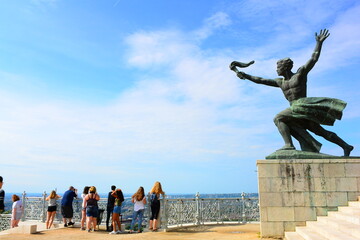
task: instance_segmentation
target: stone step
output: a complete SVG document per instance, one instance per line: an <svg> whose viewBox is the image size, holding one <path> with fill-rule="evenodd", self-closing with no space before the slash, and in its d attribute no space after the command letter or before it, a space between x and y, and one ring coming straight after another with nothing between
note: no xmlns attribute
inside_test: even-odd
<svg viewBox="0 0 360 240"><path fill-rule="evenodd" d="M348 205L352 207L356 207L360 208L360 201L351 201L347 204L350 204Z"/></svg>
<svg viewBox="0 0 360 240"><path fill-rule="evenodd" d="M306 240L303 237L296 232L285 232L285 238L283 239L288 240Z"/></svg>
<svg viewBox="0 0 360 240"><path fill-rule="evenodd" d="M14 234L35 234L37 231L37 226L36 224L30 225L31 224L25 225L20 225L19 223L19 226L14 228L11 228L7 230L3 231L3 233Z"/></svg>
<svg viewBox="0 0 360 240"><path fill-rule="evenodd" d="M307 227L296 227L296 231L300 236L306 240L328 240L328 239L318 233L312 229L311 229Z"/></svg>
<svg viewBox="0 0 360 240"><path fill-rule="evenodd" d="M338 212L340 212L354 214L360 215L360 208L351 206L347 206L349 207L338 207Z"/></svg>
<svg viewBox="0 0 360 240"><path fill-rule="evenodd" d="M317 218L318 222L319 222L323 223L333 228L334 229L347 233L353 236L354 237L359 237L360 235L360 230L359 225L358 225L344 221L340 221L337 219L326 217L319 217Z"/></svg>
<svg viewBox="0 0 360 240"><path fill-rule="evenodd" d="M349 234L338 230L322 222L314 221L310 221L306 223L308 227L314 231L315 231L323 236L327 239L336 240L360 240L360 238L355 237Z"/></svg>
<svg viewBox="0 0 360 240"><path fill-rule="evenodd" d="M306 221L306 227L296 227L296 232L285 232L285 240L360 240L360 195L357 201L349 202L349 206L345 207L339 207L337 212L328 212L328 216L318 216L316 221Z"/></svg>
<svg viewBox="0 0 360 240"><path fill-rule="evenodd" d="M358 215L351 214L347 213L339 212L328 212L328 217L330 217L338 219L352 223L360 225L360 216Z"/></svg>

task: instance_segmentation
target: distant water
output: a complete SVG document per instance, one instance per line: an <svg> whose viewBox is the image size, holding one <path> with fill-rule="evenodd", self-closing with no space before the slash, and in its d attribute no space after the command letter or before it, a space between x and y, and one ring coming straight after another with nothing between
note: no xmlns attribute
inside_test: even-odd
<svg viewBox="0 0 360 240"><path fill-rule="evenodd" d="M219 193L217 194L200 194L201 199L202 198L232 198L241 197L241 193L229 193L223 194ZM166 194L167 199L168 198L194 198L196 194L184 194L179 193L175 194ZM6 202L10 201L11 203L11 198L13 194L17 194L21 199L22 193L7 193L6 191L5 200ZM44 194L42 193L26 193L27 198L28 197L40 197ZM258 197L258 193L246 193L246 197ZM107 198L108 194L109 193L99 193L100 197L103 198ZM133 195L131 194L124 193L124 198L129 198ZM59 193L57 194L61 195L63 194Z"/></svg>

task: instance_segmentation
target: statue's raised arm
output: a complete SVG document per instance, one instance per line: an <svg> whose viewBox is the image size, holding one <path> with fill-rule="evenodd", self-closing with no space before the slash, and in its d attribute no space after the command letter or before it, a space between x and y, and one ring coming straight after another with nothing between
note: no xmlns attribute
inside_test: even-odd
<svg viewBox="0 0 360 240"><path fill-rule="evenodd" d="M304 73L308 73L314 66L318 60L319 59L322 47L322 45L326 38L329 37L330 34L328 30L326 29L322 29L324 30L320 30L320 33L315 33L316 45L311 57L305 65L300 68L300 70L306 72Z"/></svg>

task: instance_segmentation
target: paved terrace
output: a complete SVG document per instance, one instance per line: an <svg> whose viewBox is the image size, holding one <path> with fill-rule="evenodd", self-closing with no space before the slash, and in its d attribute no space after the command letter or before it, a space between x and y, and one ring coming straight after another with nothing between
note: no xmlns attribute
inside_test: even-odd
<svg viewBox="0 0 360 240"><path fill-rule="evenodd" d="M250 223L250 224L226 226L201 226L185 228L179 228L173 232L151 232L135 233L131 234L127 233L115 235L109 235L101 225L99 231L89 233L85 231L81 231L76 227L72 227L68 228L60 227L56 229L43 230L35 234L4 234L0 235L1 240L44 240L76 239L83 240L104 240L111 239L142 240L185 240L210 240L214 239L215 240L219 239L224 240L259 240L260 225L256 223ZM269 240L272 238L266 238Z"/></svg>

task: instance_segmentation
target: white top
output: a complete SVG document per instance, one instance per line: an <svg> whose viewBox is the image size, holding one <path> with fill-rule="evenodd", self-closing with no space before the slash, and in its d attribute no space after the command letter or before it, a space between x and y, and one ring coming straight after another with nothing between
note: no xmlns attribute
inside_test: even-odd
<svg viewBox="0 0 360 240"><path fill-rule="evenodd" d="M48 206L56 206L57 204L56 205L57 198L56 197L54 198L50 198L48 202Z"/></svg>
<svg viewBox="0 0 360 240"><path fill-rule="evenodd" d="M17 200L19 201L14 202L12 206L13 211L15 211L20 214L23 212L23 205L21 200Z"/></svg>
<svg viewBox="0 0 360 240"><path fill-rule="evenodd" d="M84 199L86 195L87 194L82 193L81 195L82 199ZM82 208L86 207L85 204L84 200L82 203Z"/></svg>
<svg viewBox="0 0 360 240"><path fill-rule="evenodd" d="M144 206L143 200L139 201L138 202L135 198L134 201L134 211L138 211L144 209L145 209L145 204Z"/></svg>

